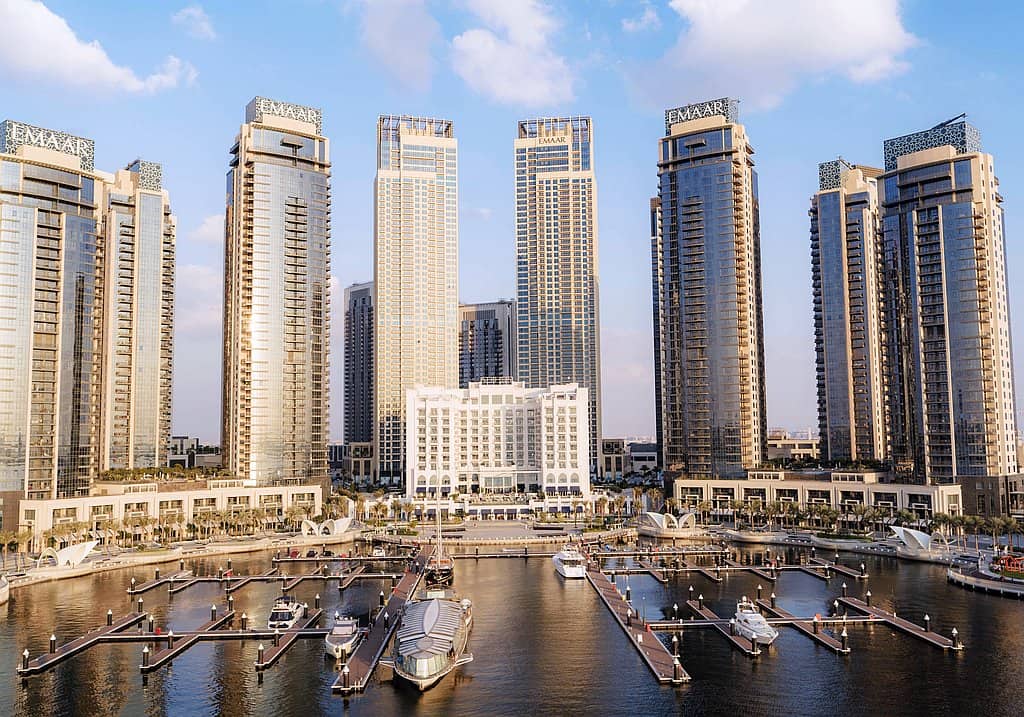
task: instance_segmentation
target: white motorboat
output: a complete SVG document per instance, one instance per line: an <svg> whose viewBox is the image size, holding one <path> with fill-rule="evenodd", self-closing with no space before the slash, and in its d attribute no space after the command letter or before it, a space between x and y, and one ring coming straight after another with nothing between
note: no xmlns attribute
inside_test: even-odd
<svg viewBox="0 0 1024 717"><path fill-rule="evenodd" d="M9 599L10 588L10 584L6 576L0 576L0 604L6 603Z"/></svg>
<svg viewBox="0 0 1024 717"><path fill-rule="evenodd" d="M735 617L735 626L738 634L746 638L756 645L770 645L778 636L778 631L770 625L757 609L755 605L744 596L737 606Z"/></svg>
<svg viewBox="0 0 1024 717"><path fill-rule="evenodd" d="M454 669L473 660L473 655L466 650L472 623L472 602L468 599L459 599L452 590L428 588L421 598L407 603L398 630L391 658L380 661L393 669L395 676L409 682L422 691L433 686Z"/></svg>
<svg viewBox="0 0 1024 717"><path fill-rule="evenodd" d="M299 602L289 596L282 596L277 599L274 604L268 619L268 629L275 629L284 630L292 628L302 614L307 605Z"/></svg>
<svg viewBox="0 0 1024 717"><path fill-rule="evenodd" d="M586 571L585 560L583 556L575 546L571 545L565 545L560 551L553 556L552 560L554 564L556 571L565 578L570 579L581 579L585 577Z"/></svg>
<svg viewBox="0 0 1024 717"><path fill-rule="evenodd" d="M364 634L359 626L357 617L342 617L335 612L335 621L333 626L325 637L326 652L338 660L343 660L353 653Z"/></svg>
<svg viewBox="0 0 1024 717"><path fill-rule="evenodd" d="M371 557L375 559L387 559L387 554L385 548L381 546L373 548L371 553Z"/></svg>

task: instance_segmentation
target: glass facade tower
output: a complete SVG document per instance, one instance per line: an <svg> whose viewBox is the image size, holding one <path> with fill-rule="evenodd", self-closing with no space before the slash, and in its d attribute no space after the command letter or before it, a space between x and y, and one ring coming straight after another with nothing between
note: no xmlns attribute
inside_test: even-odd
<svg viewBox="0 0 1024 717"><path fill-rule="evenodd" d="M888 439L885 400L883 308L881 287L882 251L879 196L876 178L882 170L852 165L840 159L819 165L819 191L810 199L810 229L820 447L822 457L831 461L886 460Z"/></svg>
<svg viewBox="0 0 1024 717"><path fill-rule="evenodd" d="M928 130L884 141L885 171L883 177L884 293L892 451L896 468L920 482L947 483L968 477L1003 476L1017 473L1014 382L1008 305L1003 206L991 155L982 152L978 130L959 117Z"/></svg>
<svg viewBox="0 0 1024 717"><path fill-rule="evenodd" d="M458 178L457 145L451 120L389 115L377 118L377 170L374 186L374 285L375 289L374 374L374 453L379 479L399 484L405 477L406 445L405 438L406 391L420 385L450 389L458 387Z"/></svg>
<svg viewBox="0 0 1024 717"><path fill-rule="evenodd" d="M574 117L529 119L519 122L517 138L514 143L516 187L517 331L517 379L530 388L546 388L554 385L574 383L588 390L589 454L591 472L598 470L601 427L601 392L598 253L598 233L593 124L590 117Z"/></svg>
<svg viewBox="0 0 1024 717"><path fill-rule="evenodd" d="M501 300L494 302L460 305L459 357L459 388L467 388L469 383L494 378L513 379L516 366L516 333L515 306L512 301Z"/></svg>
<svg viewBox="0 0 1024 717"><path fill-rule="evenodd" d="M766 425L757 178L744 126L737 122L736 101L725 98L666 111L666 136L658 142L659 195L651 204L653 307L655 329L657 425L663 465L669 476L686 474L692 477L741 477L764 460L766 449Z"/></svg>
<svg viewBox="0 0 1024 717"><path fill-rule="evenodd" d="M234 145L227 180L224 310L222 450L226 467L236 476L258 483L326 481L327 474L328 358L330 303L330 170L328 141L322 133L319 109L256 97L246 108L246 118Z"/></svg>
<svg viewBox="0 0 1024 717"><path fill-rule="evenodd" d="M17 499L71 498L87 495L97 472L112 467L150 467L164 464L169 443L174 285L175 224L160 179L160 166L139 160L113 175L95 170L93 140L10 120L0 123L0 317L0 495L4 527L15 526Z"/></svg>
<svg viewBox="0 0 1024 717"><path fill-rule="evenodd" d="M373 281L349 286L344 292L345 314L344 403L345 417L344 440L348 445L357 442L369 443L373 438L373 375L374 317L373 302L374 288Z"/></svg>

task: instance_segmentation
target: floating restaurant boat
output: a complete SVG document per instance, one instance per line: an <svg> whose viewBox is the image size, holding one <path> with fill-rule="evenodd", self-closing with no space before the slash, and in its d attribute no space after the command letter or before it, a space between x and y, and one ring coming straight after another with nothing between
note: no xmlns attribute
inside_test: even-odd
<svg viewBox="0 0 1024 717"><path fill-rule="evenodd" d="M325 637L327 653L337 660L342 660L352 653L365 633L359 628L358 619L353 617L342 617L335 612L335 623Z"/></svg>
<svg viewBox="0 0 1024 717"><path fill-rule="evenodd" d="M390 658L381 662L393 668L395 676L412 684L421 690L428 690L454 669L473 660L473 655L466 650L472 623L472 602L468 599L459 599L452 590L427 588L420 598L406 604Z"/></svg>
<svg viewBox="0 0 1024 717"><path fill-rule="evenodd" d="M282 596L277 599L274 604L268 619L268 629L290 630L308 605L300 603L289 596Z"/></svg>
<svg viewBox="0 0 1024 717"><path fill-rule="evenodd" d="M565 578L570 579L580 579L584 578L586 573L585 560L583 556L575 546L571 545L565 545L560 551L553 556L552 560L554 564L556 571Z"/></svg>
<svg viewBox="0 0 1024 717"><path fill-rule="evenodd" d="M737 633L755 644L770 645L778 636L778 631L770 625L753 604L744 596L737 606L735 617L735 625Z"/></svg>

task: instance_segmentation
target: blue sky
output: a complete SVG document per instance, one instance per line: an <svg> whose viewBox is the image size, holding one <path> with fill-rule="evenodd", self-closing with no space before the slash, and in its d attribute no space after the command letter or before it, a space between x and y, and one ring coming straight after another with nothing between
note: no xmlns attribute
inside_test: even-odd
<svg viewBox="0 0 1024 717"><path fill-rule="evenodd" d="M460 151L460 293L465 302L512 296L514 289L513 177L512 146L518 120L533 116L588 114L594 118L598 182L605 435L653 434L653 397L648 200L656 187L655 151L665 108L725 95L738 96L759 171L769 424L797 428L816 424L807 209L819 162L841 155L852 162L880 165L882 139L926 128L964 111L981 130L984 149L994 155L1005 203L1014 338L1022 342L1024 254L1017 239L1024 208L1024 154L1019 143L1023 61L1018 32L1024 13L1015 2L970 9L961 2L788 0L776 3L741 0L596 0L562 3L523 0L218 2L89 2L0 0L0 115L96 139L97 167L111 171L139 156L161 163L178 223L178 293L173 430L215 441L219 438L222 218L227 157L248 100L256 94L322 107L333 161L332 271L337 288L371 277L375 118L380 113L410 113L453 118ZM331 435L341 434L341 290L334 295ZM1018 345L1018 374L1024 353Z"/></svg>

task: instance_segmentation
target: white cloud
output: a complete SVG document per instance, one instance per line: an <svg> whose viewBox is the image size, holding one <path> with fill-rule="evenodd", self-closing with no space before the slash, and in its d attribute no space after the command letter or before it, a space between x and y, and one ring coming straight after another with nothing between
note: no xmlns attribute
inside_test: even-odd
<svg viewBox="0 0 1024 717"><path fill-rule="evenodd" d="M153 93L183 84L192 84L196 77L195 67L170 55L156 73L141 78L130 68L115 64L97 41L85 42L79 39L64 19L37 0L0 0L0 25L3 29L4 38L0 45L0 70L19 79L44 80L71 87L103 91L121 91L135 93Z"/></svg>
<svg viewBox="0 0 1024 717"><path fill-rule="evenodd" d="M500 103L530 106L543 106L567 102L573 98L573 75L565 58L554 51L550 45L551 35L558 29L559 24L550 9L538 0L521 0L514 2L499 0L467 0L468 9L487 27L472 28L452 39L452 60L453 70L474 90Z"/></svg>
<svg viewBox="0 0 1024 717"><path fill-rule="evenodd" d="M217 35L209 17L200 5L191 5L183 8L173 15L171 19L174 24L183 27L189 36L197 39L208 40L216 39Z"/></svg>
<svg viewBox="0 0 1024 717"><path fill-rule="evenodd" d="M489 207L470 207L463 210L466 215L484 221L489 221L493 215L493 210Z"/></svg>
<svg viewBox="0 0 1024 717"><path fill-rule="evenodd" d="M820 0L789 0L775 4L756 0L671 0L670 5L687 24L673 47L653 66L642 67L635 74L636 83L648 98L659 103L676 104L729 94L741 98L756 109L776 106L804 80L839 75L856 82L872 82L905 71L909 65L901 56L919 41L903 27L898 0L862 0L858 2L824 2ZM677 82L667 82L665 78L678 78Z"/></svg>
<svg viewBox="0 0 1024 717"><path fill-rule="evenodd" d="M225 236L224 223L224 214L214 214L204 218L200 225L187 234L187 239L191 242L202 244L223 244Z"/></svg>
<svg viewBox="0 0 1024 717"><path fill-rule="evenodd" d="M177 268L176 307L176 333L179 337L200 338L219 337L222 329L222 269L196 264L179 264Z"/></svg>
<svg viewBox="0 0 1024 717"><path fill-rule="evenodd" d="M365 0L362 4L362 41L378 63L398 80L404 87L421 91L429 89L435 63L431 53L432 47L440 37L440 26L428 11L424 0Z"/></svg>
<svg viewBox="0 0 1024 717"><path fill-rule="evenodd" d="M649 29L655 29L661 26L660 19L654 7L645 2L643 12L638 18L626 18L622 19L621 23L623 31L630 33L638 32Z"/></svg>

